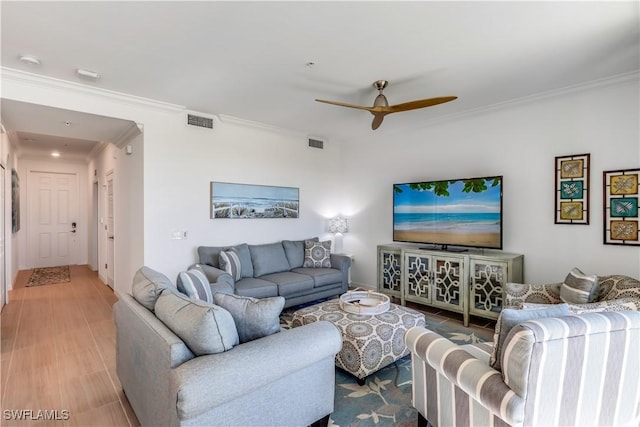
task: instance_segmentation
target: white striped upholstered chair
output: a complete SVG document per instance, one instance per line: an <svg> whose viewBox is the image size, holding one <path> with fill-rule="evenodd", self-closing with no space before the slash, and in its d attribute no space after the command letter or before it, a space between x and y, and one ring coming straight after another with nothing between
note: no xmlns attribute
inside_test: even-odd
<svg viewBox="0 0 640 427"><path fill-rule="evenodd" d="M412 354L413 386L413 404L419 413L419 425L436 427L453 426L640 426L640 311L621 311L582 314L523 322L514 327L505 340L505 350L501 359L502 373L488 366L491 344L460 346L425 328L415 327L406 331L405 340Z"/></svg>

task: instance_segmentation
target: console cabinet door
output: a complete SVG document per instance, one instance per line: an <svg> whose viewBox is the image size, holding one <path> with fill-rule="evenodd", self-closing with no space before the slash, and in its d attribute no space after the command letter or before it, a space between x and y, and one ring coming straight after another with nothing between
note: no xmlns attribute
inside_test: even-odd
<svg viewBox="0 0 640 427"><path fill-rule="evenodd" d="M401 266L401 250L397 248L378 247L378 292L391 296L401 298L401 277L402 273Z"/></svg>
<svg viewBox="0 0 640 427"><path fill-rule="evenodd" d="M433 256L433 268L432 305L459 312L464 312L466 296L465 292L466 288L465 271L465 257L455 257Z"/></svg>
<svg viewBox="0 0 640 427"><path fill-rule="evenodd" d="M477 315L487 318L497 318L502 308L503 302L503 288L509 276L509 263L496 260L487 260L471 259L470 295L470 314Z"/></svg>
<svg viewBox="0 0 640 427"><path fill-rule="evenodd" d="M431 286L432 268L432 257L423 253L405 251L403 258L403 284L404 290L402 303L406 300L430 305L432 298L431 294L432 290Z"/></svg>

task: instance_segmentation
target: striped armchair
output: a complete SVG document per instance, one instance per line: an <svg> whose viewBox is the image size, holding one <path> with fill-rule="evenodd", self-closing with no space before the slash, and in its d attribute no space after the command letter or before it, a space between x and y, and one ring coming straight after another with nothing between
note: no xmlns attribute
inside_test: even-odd
<svg viewBox="0 0 640 427"><path fill-rule="evenodd" d="M501 372L490 367L488 361L491 350L490 344L460 346L425 328L415 327L406 331L405 340L411 351L413 376L413 404L419 413L419 426L443 427L448 426L638 426L640 422L640 311L623 311L618 312L589 313L556 318L548 318L525 322L514 327L506 339Z"/></svg>
<svg viewBox="0 0 640 427"><path fill-rule="evenodd" d="M626 275L608 275L606 276L598 276L598 291L594 302L586 304L569 304L569 308L572 313L607 311L640 310L640 281ZM557 304L563 302L560 297L560 291L561 283L534 285L530 284L506 283L505 288L505 308L522 308L528 304Z"/></svg>

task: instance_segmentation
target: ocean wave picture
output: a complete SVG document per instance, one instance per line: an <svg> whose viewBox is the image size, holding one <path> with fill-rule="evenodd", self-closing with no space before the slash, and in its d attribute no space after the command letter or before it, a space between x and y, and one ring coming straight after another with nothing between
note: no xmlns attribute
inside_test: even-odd
<svg viewBox="0 0 640 427"><path fill-rule="evenodd" d="M211 182L211 218L243 219L256 218L299 218L299 188L257 185Z"/></svg>

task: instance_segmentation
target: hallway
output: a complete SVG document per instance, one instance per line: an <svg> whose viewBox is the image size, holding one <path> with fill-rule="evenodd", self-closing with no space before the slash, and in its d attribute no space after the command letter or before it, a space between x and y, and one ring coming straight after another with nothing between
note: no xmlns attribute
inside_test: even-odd
<svg viewBox="0 0 640 427"><path fill-rule="evenodd" d="M98 278L97 274L85 266L70 266L71 282L35 287L25 287L32 270L19 271L14 290L9 292L8 304L4 307L1 317L1 374L2 418L0 424L4 426L50 425L61 426L139 426L138 422L123 393L116 374L115 361L115 328L112 318L112 306L117 300L113 291ZM21 414L24 420L14 421Z"/></svg>

